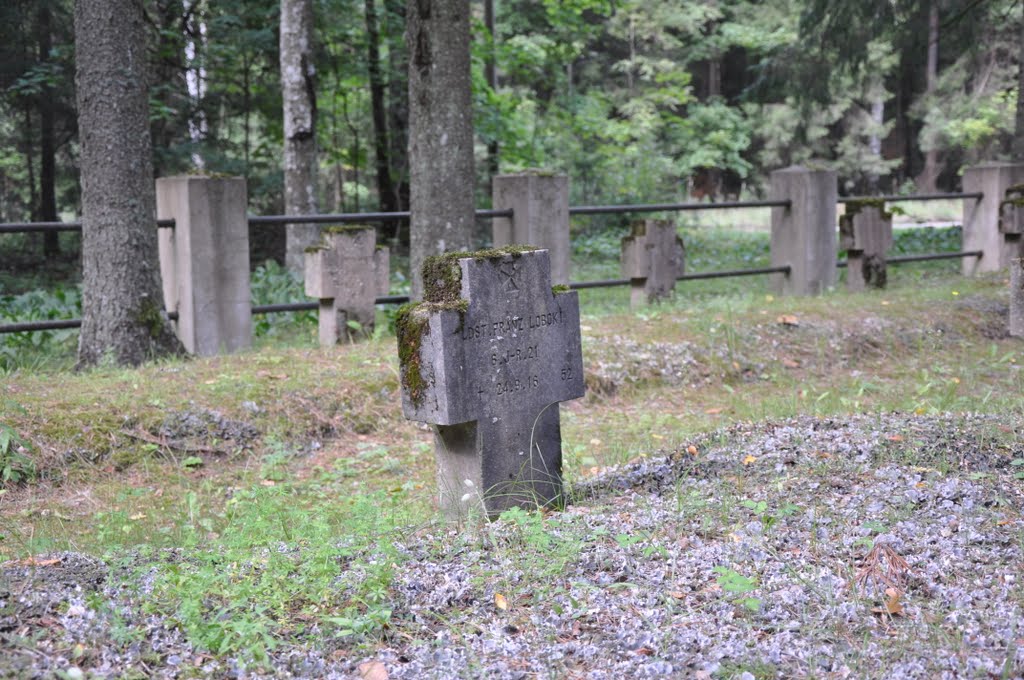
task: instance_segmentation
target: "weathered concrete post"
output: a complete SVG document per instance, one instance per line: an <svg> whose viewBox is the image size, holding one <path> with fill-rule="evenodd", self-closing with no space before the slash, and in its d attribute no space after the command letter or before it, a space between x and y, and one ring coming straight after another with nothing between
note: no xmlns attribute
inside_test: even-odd
<svg viewBox="0 0 1024 680"><path fill-rule="evenodd" d="M648 220L633 222L631 235L621 238L621 270L623 276L631 279L631 307L636 307L669 297L674 290L676 279L685 272L685 248L673 222L665 220Z"/></svg>
<svg viewBox="0 0 1024 680"><path fill-rule="evenodd" d="M1007 239L1000 230L1000 207L1006 198L1007 190L1016 185L1024 183L1024 163L992 162L966 168L963 173L962 186L965 193L982 192L982 200L966 199L963 203L963 251L981 250L983 255L979 258L962 258L962 273L967 276L982 272L995 271L1008 267L1012 258L1020 256L1020 236Z"/></svg>
<svg viewBox="0 0 1024 680"><path fill-rule="evenodd" d="M376 229L366 226L328 227L322 231L321 243L305 250L304 270L306 295L319 299L318 333L321 347L331 347L341 340L350 342L373 333L376 312L375 299L378 295L386 295L389 288L389 250L385 247L376 247Z"/></svg>
<svg viewBox="0 0 1024 680"><path fill-rule="evenodd" d="M559 402L584 396L578 294L551 287L548 251L514 246L470 255L451 254L429 258L424 265L425 302L401 308L397 323L403 410L408 419L434 424L441 506L449 516L462 516L476 506L492 517L511 507L558 506L562 500Z"/></svg>
<svg viewBox="0 0 1024 680"><path fill-rule="evenodd" d="M571 253L569 227L569 183L568 176L534 170L518 174L494 176L492 184L492 204L494 209L513 209L513 218L495 218L492 225L493 246L500 247L516 244L525 244L547 249L550 255L552 281L556 285L569 285L571 269Z"/></svg>
<svg viewBox="0 0 1024 680"><path fill-rule="evenodd" d="M886 253L893 245L892 215L885 210L884 200L876 199L867 199L860 201L846 201L844 214L839 218L840 250L847 250L847 288L851 291L863 291L865 287L884 288L887 282L887 266Z"/></svg>
<svg viewBox="0 0 1024 680"><path fill-rule="evenodd" d="M252 342L252 329L246 183L243 178L216 178L196 175L161 178L156 181L157 215L159 219L175 219L175 228L159 230L159 257L166 310L178 313L175 329L185 348L193 354L207 356L249 348Z"/></svg>
<svg viewBox="0 0 1024 680"><path fill-rule="evenodd" d="M1009 335L1016 337L1024 338L1024 258L1013 258L1010 263L1010 294L1009 317Z"/></svg>
<svg viewBox="0 0 1024 680"><path fill-rule="evenodd" d="M771 222L771 266L790 266L789 274L773 274L773 282L779 294L794 295L811 295L821 293L835 285L837 240L836 227L837 180L835 171L792 166L771 173L771 199L776 200L789 200L790 207L773 207Z"/></svg>

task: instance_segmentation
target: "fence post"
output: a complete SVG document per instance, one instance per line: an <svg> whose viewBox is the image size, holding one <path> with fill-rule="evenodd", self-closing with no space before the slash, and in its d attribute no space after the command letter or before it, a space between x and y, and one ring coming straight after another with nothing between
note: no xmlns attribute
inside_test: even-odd
<svg viewBox="0 0 1024 680"><path fill-rule="evenodd" d="M771 222L771 261L773 266L790 266L789 274L779 273L772 276L777 293L785 295L811 295L821 293L836 284L837 230L836 222L837 180L835 171L794 166L771 172L771 199L790 201L789 207L773 207Z"/></svg>
<svg viewBox="0 0 1024 680"><path fill-rule="evenodd" d="M252 343L252 325L249 260L246 181L242 178L215 178L196 175L159 178L156 182L158 219L175 219L174 229L161 229L159 235L159 255L166 310L177 311L176 332L187 350L202 357L249 348Z"/></svg>
<svg viewBox="0 0 1024 680"><path fill-rule="evenodd" d="M962 272L965 276L1008 268L1012 258L1021 257L1019 240L1014 241L1005 238L999 227L1000 207L1008 188L1024 182L1024 163L992 162L966 168L963 173L962 186L965 193L981 192L984 196L979 200L965 200L963 204L963 251L981 250L983 254L980 258L962 258Z"/></svg>
<svg viewBox="0 0 1024 680"><path fill-rule="evenodd" d="M493 220L493 246L498 247L514 244L531 245L549 249L552 283L556 285L568 285L571 272L569 226L569 185L567 176L535 170L516 174L494 176L492 184L492 205L495 210L513 209L513 218L500 217Z"/></svg>

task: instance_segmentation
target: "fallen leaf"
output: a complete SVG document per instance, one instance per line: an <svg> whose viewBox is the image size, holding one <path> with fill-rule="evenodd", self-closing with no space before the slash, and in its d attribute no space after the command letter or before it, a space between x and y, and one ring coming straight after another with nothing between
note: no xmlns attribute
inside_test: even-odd
<svg viewBox="0 0 1024 680"><path fill-rule="evenodd" d="M711 415L715 415L720 414L723 410L723 408L710 408L705 410L705 414Z"/></svg>
<svg viewBox="0 0 1024 680"><path fill-rule="evenodd" d="M21 561L20 564L27 566L50 566L58 564L62 561L61 558L45 559L41 559L34 557L30 557Z"/></svg>
<svg viewBox="0 0 1024 680"><path fill-rule="evenodd" d="M137 521L142 519L146 519L147 515L143 513L137 513L130 516L129 519L133 521Z"/></svg>
<svg viewBox="0 0 1024 680"><path fill-rule="evenodd" d="M378 661L370 661L362 663L358 667L358 671L359 675L362 680L387 680L389 676L384 664Z"/></svg>
<svg viewBox="0 0 1024 680"><path fill-rule="evenodd" d="M872 608L872 612L880 615L899 616L905 616L905 612L900 601L902 594L899 590L891 587L885 590L886 599L883 607L878 607Z"/></svg>
<svg viewBox="0 0 1024 680"><path fill-rule="evenodd" d="M744 465L748 465L756 461L757 459L755 456L748 454L742 461Z"/></svg>
<svg viewBox="0 0 1024 680"><path fill-rule="evenodd" d="M686 594L682 592L678 591L671 591L668 593L673 599L681 600L686 598Z"/></svg>
<svg viewBox="0 0 1024 680"><path fill-rule="evenodd" d="M892 435L888 437L889 440L895 442L900 442L904 441L904 438L900 435Z"/></svg>
<svg viewBox="0 0 1024 680"><path fill-rule="evenodd" d="M698 454L698 450L696 446L692 445L689 445L686 450L689 454L696 456Z"/></svg>
<svg viewBox="0 0 1024 680"><path fill-rule="evenodd" d="M600 446L603 442L599 439L594 438L589 441L590 445L595 446Z"/></svg>
<svg viewBox="0 0 1024 680"><path fill-rule="evenodd" d="M494 597L494 601L495 605L499 610L504 611L508 610L508 603L506 597L500 593L496 593Z"/></svg>
<svg viewBox="0 0 1024 680"><path fill-rule="evenodd" d="M794 315L783 314L777 317L777 323L788 326L798 326L799 322L798 318Z"/></svg>
<svg viewBox="0 0 1024 680"><path fill-rule="evenodd" d="M798 361L787 358L783 358L781 363L782 363L784 367L791 368L796 368L800 367L800 362Z"/></svg>
<svg viewBox="0 0 1024 680"><path fill-rule="evenodd" d="M637 649L635 653L639 655L650 656L654 654L654 650L645 646Z"/></svg>
<svg viewBox="0 0 1024 680"><path fill-rule="evenodd" d="M261 481L261 485L267 487L271 487L276 485L276 482L272 480L266 479Z"/></svg>

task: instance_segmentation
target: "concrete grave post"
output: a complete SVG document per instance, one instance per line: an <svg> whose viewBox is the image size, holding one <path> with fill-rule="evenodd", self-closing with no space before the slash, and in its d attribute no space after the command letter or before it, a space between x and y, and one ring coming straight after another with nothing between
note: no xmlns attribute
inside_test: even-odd
<svg viewBox="0 0 1024 680"><path fill-rule="evenodd" d="M845 213L839 218L840 250L847 250L847 288L851 291L863 291L865 287L884 288L887 282L887 268L886 253L893 246L892 215L886 211L883 201L869 199L861 201L848 201L845 205Z"/></svg>
<svg viewBox="0 0 1024 680"><path fill-rule="evenodd" d="M1013 260L1024 257L1024 184L1017 184L1006 188L1005 197L1000 203L999 226L1000 231L1003 235L1005 247L1010 250L1011 262L1010 266L1013 267Z"/></svg>
<svg viewBox="0 0 1024 680"><path fill-rule="evenodd" d="M1009 336L1024 338L1024 258L1015 258L1010 261Z"/></svg>
<svg viewBox="0 0 1024 680"><path fill-rule="evenodd" d="M242 178L218 178L195 175L156 179L157 219L175 219L175 227L160 229L158 234L160 268L166 310L179 313L174 327L185 348L193 354L207 356L249 348L252 342L252 327L246 181Z"/></svg>
<svg viewBox="0 0 1024 680"><path fill-rule="evenodd" d="M789 201L789 207L773 207L771 221L771 266L790 266L789 274L773 274L773 282L778 294L807 295L819 294L836 284L836 225L837 181L835 171L794 166L771 172L771 199Z"/></svg>
<svg viewBox="0 0 1024 680"><path fill-rule="evenodd" d="M306 295L319 299L319 342L322 347L331 347L340 341L352 341L373 332L376 311L375 298L379 295L386 295L389 288L389 248L376 246L376 231L372 226L328 227L323 231L320 244L306 250L304 268Z"/></svg>
<svg viewBox="0 0 1024 680"><path fill-rule="evenodd" d="M525 244L547 249L550 254L552 282L556 285L568 285L570 281L571 265L571 252L569 226L569 182L567 176L533 170L518 174L495 176L492 181L492 204L495 209L513 209L513 217L494 218L492 226L493 246L500 247L516 244Z"/></svg>
<svg viewBox="0 0 1024 680"><path fill-rule="evenodd" d="M962 258L962 271L965 276L1004 269L1009 266L1011 259L1021 256L1021 238L1019 233L1001 230L1001 208L1009 197L1007 193L1010 188L1024 183L1024 163L993 162L965 168L961 184L965 193L981 192L983 196L980 200L966 199L963 203L963 251L981 250L983 255L979 258Z"/></svg>
<svg viewBox="0 0 1024 680"><path fill-rule="evenodd" d="M578 294L552 287L548 251L515 246L502 249L432 257L424 265L425 302L401 308L397 323L403 410L408 419L434 424L441 506L449 516L462 516L476 506L493 518L509 507L557 506L562 500L559 402L584 396Z"/></svg>
<svg viewBox="0 0 1024 680"><path fill-rule="evenodd" d="M636 307L669 297L674 290L677 278L683 275L685 266L685 248L682 240L678 235L675 224L670 221L649 219L632 223L632 235L623 238L621 242L621 274L631 280L631 307Z"/></svg>

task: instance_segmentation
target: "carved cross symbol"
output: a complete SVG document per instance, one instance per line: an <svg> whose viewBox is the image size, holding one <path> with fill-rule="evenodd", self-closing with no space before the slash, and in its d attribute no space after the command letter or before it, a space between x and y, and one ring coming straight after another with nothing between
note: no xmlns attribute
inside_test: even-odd
<svg viewBox="0 0 1024 680"><path fill-rule="evenodd" d="M503 265L500 270L507 280L504 283L505 292L518 295L520 291L519 286L516 281L516 277L518 276L518 265L512 262Z"/></svg>

